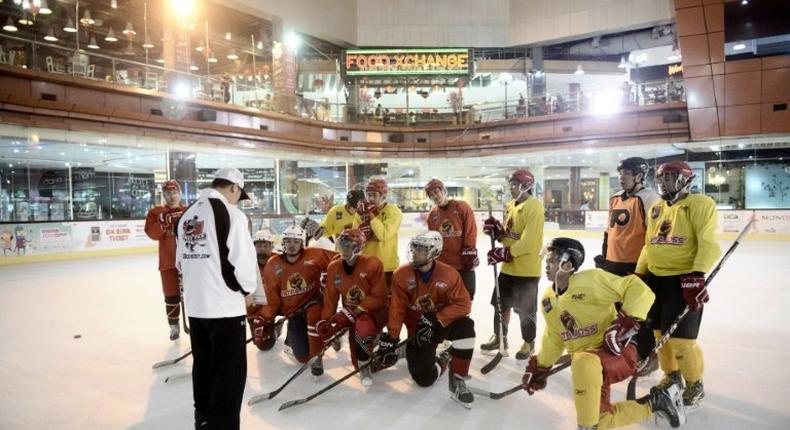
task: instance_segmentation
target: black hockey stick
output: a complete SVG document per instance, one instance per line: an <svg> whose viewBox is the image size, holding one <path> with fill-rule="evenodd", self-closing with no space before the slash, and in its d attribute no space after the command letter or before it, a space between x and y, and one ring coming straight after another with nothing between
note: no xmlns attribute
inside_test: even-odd
<svg viewBox="0 0 790 430"><path fill-rule="evenodd" d="M470 386L468 388L473 394L485 396L497 400L519 391L523 390L522 384L520 384L502 392L491 392L483 390L482 389ZM571 356L567 354L560 357L552 368L546 373L545 373L535 380L537 381L541 381L563 370L571 365Z"/></svg>
<svg viewBox="0 0 790 430"><path fill-rule="evenodd" d="M671 336L690 311L689 307L686 305L680 315L675 319L671 325L658 341L648 357L639 363L627 387L627 400L634 400L636 395L636 386L639 372L646 368L649 363L651 358L668 342ZM706 287L710 284L725 262L736 249L754 222L756 217L753 216L746 225L709 275L706 280Z"/></svg>
<svg viewBox="0 0 790 430"><path fill-rule="evenodd" d="M379 353L373 355L367 363L350 372L336 381L309 396L300 399L288 401L280 405L278 410L281 411L291 407L306 403L338 385L365 369L369 367L381 357ZM398 343L394 350L401 348L413 339L414 335Z"/></svg>
<svg viewBox="0 0 790 430"><path fill-rule="evenodd" d="M173 359L165 360L155 363L152 367L154 369L178 363L193 353L193 350L190 349L189 351L182 355L177 358ZM245 344L252 342L253 338L252 337L246 340Z"/></svg>
<svg viewBox="0 0 790 430"><path fill-rule="evenodd" d="M481 373L486 374L492 371L497 366L504 356L502 352L505 351L505 339L503 317L504 319L501 308L501 299L496 265L492 265L494 276L496 303L496 312L499 318L499 334L498 338L499 342L499 348L494 358L488 363L481 368ZM490 219L492 216L491 201L487 202L489 217ZM492 234L491 239L491 248L494 249L496 245L495 240Z"/></svg>
<svg viewBox="0 0 790 430"><path fill-rule="evenodd" d="M293 381L299 376L314 362L326 352L328 348L332 347L332 343L334 340L339 338L347 332L349 328L345 328L328 339L322 349L314 356L306 362L290 377L278 388L270 392L251 397L248 401L248 406L252 406L260 402L274 398L277 395Z"/></svg>

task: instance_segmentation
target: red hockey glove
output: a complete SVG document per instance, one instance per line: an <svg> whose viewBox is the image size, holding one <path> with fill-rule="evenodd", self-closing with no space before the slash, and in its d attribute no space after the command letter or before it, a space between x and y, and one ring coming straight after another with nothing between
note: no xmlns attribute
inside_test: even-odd
<svg viewBox="0 0 790 430"><path fill-rule="evenodd" d="M362 200L357 205L357 211L362 219L365 221L368 221L378 215L379 209L375 204Z"/></svg>
<svg viewBox="0 0 790 430"><path fill-rule="evenodd" d="M690 274L681 276L680 281L682 291L684 299L689 307L690 311L694 312L702 308L703 304L709 302L709 295L706 286L706 281L703 273L699 272L694 272Z"/></svg>
<svg viewBox="0 0 790 430"><path fill-rule="evenodd" d="M640 326L638 322L631 317L621 312L620 312L616 318L604 333L604 344L609 351L614 355L619 356L622 354L623 350L629 341L638 331Z"/></svg>
<svg viewBox="0 0 790 430"><path fill-rule="evenodd" d="M365 222L358 227L361 232L365 235L366 241L370 241L371 239L375 237L375 235L370 226L368 222Z"/></svg>
<svg viewBox="0 0 790 430"><path fill-rule="evenodd" d="M275 333L273 321L259 315L254 317L252 321L253 337L253 341L260 349L271 340L275 340Z"/></svg>
<svg viewBox="0 0 790 430"><path fill-rule="evenodd" d="M498 247L490 250L487 255L488 257L488 265L495 265L501 262L509 262L513 260L513 258L508 247Z"/></svg>
<svg viewBox="0 0 790 430"><path fill-rule="evenodd" d="M479 261L477 249L472 247L464 247L461 251L462 269L465 271L470 271L479 265Z"/></svg>
<svg viewBox="0 0 790 430"><path fill-rule="evenodd" d="M502 223L498 220L492 216L484 221L483 232L496 240L500 240L503 235L504 235L505 229Z"/></svg>
<svg viewBox="0 0 790 430"><path fill-rule="evenodd" d="M528 365L522 378L522 388L527 391L529 395L533 395L536 392L543 389L547 386L547 375L551 368L541 367L537 365L537 355L531 355Z"/></svg>
<svg viewBox="0 0 790 430"><path fill-rule="evenodd" d="M322 341L326 341L331 338L334 334L332 324L330 320L331 316L330 319L322 320L318 321L315 326L315 330L319 337Z"/></svg>
<svg viewBox="0 0 790 430"><path fill-rule="evenodd" d="M302 229L306 232L308 238L315 240L319 240L323 236L324 230L318 222L312 219L306 217L302 220L301 225Z"/></svg>

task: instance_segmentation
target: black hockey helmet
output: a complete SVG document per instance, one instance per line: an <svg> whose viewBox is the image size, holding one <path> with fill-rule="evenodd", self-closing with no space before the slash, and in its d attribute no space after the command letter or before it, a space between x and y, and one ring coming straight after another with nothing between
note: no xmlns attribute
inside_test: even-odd
<svg viewBox="0 0 790 430"><path fill-rule="evenodd" d="M346 197L346 201L349 206L355 208L360 201L364 199L364 191L356 189L352 189L354 190L349 191Z"/></svg>
<svg viewBox="0 0 790 430"><path fill-rule="evenodd" d="M647 162L644 158L638 157L630 157L620 161L617 167L617 171L623 170L627 170L631 171L633 175L642 174L642 182L644 182L649 170L649 166Z"/></svg>
<svg viewBox="0 0 790 430"><path fill-rule="evenodd" d="M585 258L585 251L583 245L578 241L574 239L565 237L559 237L554 239L547 245L546 250L551 253L554 253L560 256L561 261L564 260L570 261L573 267L574 271L577 271L583 263Z"/></svg>

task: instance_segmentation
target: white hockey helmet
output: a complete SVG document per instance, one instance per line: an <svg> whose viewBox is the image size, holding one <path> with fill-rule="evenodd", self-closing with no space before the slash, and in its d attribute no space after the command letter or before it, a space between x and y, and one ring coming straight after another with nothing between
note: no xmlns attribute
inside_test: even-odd
<svg viewBox="0 0 790 430"><path fill-rule="evenodd" d="M253 238L253 243L262 242L266 242L273 243L273 238L270 232L266 230L259 230L254 233Z"/></svg>
<svg viewBox="0 0 790 430"><path fill-rule="evenodd" d="M414 250L418 248L427 250L427 261L417 263L421 265L437 258L441 254L443 245L443 239L440 233L436 231L427 231L414 236L409 243L409 261L414 264Z"/></svg>
<svg viewBox="0 0 790 430"><path fill-rule="evenodd" d="M291 225L284 230L282 234L282 240L289 239L296 239L301 240L303 244L305 240L305 231L300 227L296 225Z"/></svg>

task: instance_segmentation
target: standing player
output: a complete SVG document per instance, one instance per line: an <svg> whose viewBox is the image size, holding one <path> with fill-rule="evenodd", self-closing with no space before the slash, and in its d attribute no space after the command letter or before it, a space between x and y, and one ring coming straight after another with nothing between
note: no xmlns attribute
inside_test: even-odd
<svg viewBox="0 0 790 430"><path fill-rule="evenodd" d="M531 356L522 381L523 388L531 395L547 386L546 374L566 349L571 355L571 376L579 430L606 429L645 421L654 413L669 420L672 427L678 427L686 421L682 402L680 385L676 384L663 388L653 388L649 395L634 401L610 403L610 386L633 375L638 360L635 346L630 342L654 301L654 293L635 275L620 277L598 269L577 272L584 259L584 249L578 241L568 238L555 238L547 247L546 275L554 284L544 294L542 301L542 313L546 324L539 354ZM622 303L620 313L616 308L615 303Z"/></svg>
<svg viewBox="0 0 790 430"><path fill-rule="evenodd" d="M338 250L337 243L338 236L347 228L351 228L357 211L357 206L364 198L364 192L358 189L354 189L348 192L345 203L336 205L329 209L323 221L319 224L306 216L304 223L304 227L309 237L316 240L323 236L327 236L335 245L336 250Z"/></svg>
<svg viewBox="0 0 790 430"><path fill-rule="evenodd" d="M371 351L376 337L387 322L387 294L382 263L375 257L361 255L365 242L365 235L359 229L346 229L339 235L337 243L340 253L341 259L336 259L329 264L321 320L316 325L316 330L322 340L326 341L344 328L349 328L349 340L352 363L355 368L366 365L370 360ZM359 373L364 386L371 386L373 381L370 367L366 367ZM338 302L342 297L342 306L338 312Z"/></svg>
<svg viewBox="0 0 790 430"><path fill-rule="evenodd" d="M658 353L660 366L666 375L658 387L663 387L678 381L685 381L686 385L683 395L685 405L694 409L704 396L703 377L704 364L702 351L696 341L701 323L703 304L709 301L704 274L711 270L722 252L715 238L716 216L715 202L707 196L689 193L689 188L695 176L686 162L663 163L656 171L656 184L662 200L657 203L650 209L645 244L637 264L636 273L641 275L656 295L656 301L648 316L657 339L667 330L687 305L690 311L674 332L667 343Z"/></svg>
<svg viewBox="0 0 790 430"><path fill-rule="evenodd" d="M477 237L477 229L473 211L465 201L448 199L447 191L443 183L438 179L431 179L425 186L425 192L435 205L428 214L427 223L429 230L438 231L443 239L442 252L438 260L458 270L471 299L475 298L476 281L474 268L479 264L476 245Z"/></svg>
<svg viewBox="0 0 790 430"><path fill-rule="evenodd" d="M264 331L264 327L258 327L257 333L254 321L255 317L266 302L265 295L265 289L262 284L259 286L260 290L256 290L253 294L253 304L247 306L247 317L253 339L253 343L262 351L270 350L274 346L279 330L276 331L273 325L268 327L269 331ZM260 275L263 279L263 272L266 262L274 252L274 242L270 232L263 230L259 230L253 236L253 243L255 248Z"/></svg>
<svg viewBox="0 0 790 430"><path fill-rule="evenodd" d="M392 272L399 266L398 249L398 231L402 218L402 212L396 205L387 203L388 186L384 179L371 179L365 187L365 199L359 202L353 225L354 228L359 228L367 238L363 254L379 258L383 264L388 291L391 291L392 279Z"/></svg>
<svg viewBox="0 0 790 430"><path fill-rule="evenodd" d="M632 157L621 160L618 166L619 180L621 189L610 198L609 205L609 222L604 237L601 256L596 258L596 262L601 261L600 267L608 272L621 276L629 275L634 273L638 259L645 242L645 234L647 226L647 210L660 199L657 193L651 189L645 188L644 184L649 168L646 160L640 157ZM640 360L648 357L655 344L652 332L648 324L642 324L636 338ZM657 366L656 360L650 362Z"/></svg>
<svg viewBox="0 0 790 430"><path fill-rule="evenodd" d="M315 330L315 325L320 319L323 301L320 289L321 273L326 271L330 261L337 253L319 248L304 248L305 233L299 226L290 226L283 232L282 239L283 254L269 257L263 271L263 282L265 286L267 302L253 319L254 330L260 330L264 333L272 333L276 315L281 314L288 317L287 339L295 357L300 363L305 363L321 349L322 342ZM316 377L324 373L322 363L320 359L311 364L311 371Z"/></svg>
<svg viewBox="0 0 790 430"><path fill-rule="evenodd" d="M485 221L484 232L504 245L493 249L488 254L488 265L503 263L498 280L499 284L500 304L505 349L507 349L507 337L511 306L519 316L523 343L515 358L524 361L533 353L536 330L537 295L541 261L540 251L542 246L544 221L544 206L532 195L535 182L534 176L526 170L517 170L508 179L512 200L506 204L506 216L504 225L492 217ZM499 339L500 315L495 311L494 322L494 334L488 342L481 345L483 352L489 354L495 354L499 348ZM496 290L493 291L491 303L496 308ZM507 351L499 351L503 355L507 355Z"/></svg>
<svg viewBox="0 0 790 430"><path fill-rule="evenodd" d="M471 308L471 300L457 271L444 263L437 261L442 249L442 237L438 232L430 231L415 236L409 243L409 263L400 267L394 272L388 324L388 333L383 335L379 343L379 354L390 364L397 360L395 348L399 341L401 328L405 324L411 341L406 345L406 356L410 375L419 386L426 387L432 385L445 371L449 363L449 389L454 400L469 409L474 397L465 384L473 352L475 339L474 322L469 316ZM436 356L437 345L446 339L452 341L452 347Z"/></svg>
<svg viewBox="0 0 790 430"><path fill-rule="evenodd" d="M167 320L170 327L170 340L175 340L179 338L179 325L181 294L180 289L180 279L178 271L175 266L176 240L174 229L185 207L181 202L181 190L177 181L170 180L163 183L162 188L165 204L152 208L147 215L144 230L149 238L158 241L159 259L159 268L166 309Z"/></svg>

